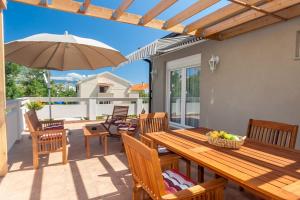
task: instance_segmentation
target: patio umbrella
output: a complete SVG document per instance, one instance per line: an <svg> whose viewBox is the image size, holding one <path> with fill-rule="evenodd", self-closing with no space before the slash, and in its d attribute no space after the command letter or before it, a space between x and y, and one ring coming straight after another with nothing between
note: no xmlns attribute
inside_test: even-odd
<svg viewBox="0 0 300 200"><path fill-rule="evenodd" d="M5 52L6 60L9 61L33 68L57 70L80 70L95 69L110 66L116 67L127 59L117 50L101 42L91 39L78 37L67 33L63 35L49 34L38 34L22 39L10 42L5 45Z"/></svg>
<svg viewBox="0 0 300 200"><path fill-rule="evenodd" d="M99 41L93 40L94 39L83 38L66 33L64 35L48 34L46 33L33 35L28 37L5 44L5 53L6 61L17 63L32 68L54 70L82 70L95 69L110 66L116 67L127 59L117 50ZM50 102L49 108L50 119L52 118L51 113L51 103ZM51 101L49 91L49 102ZM48 90L50 90L48 82Z"/></svg>

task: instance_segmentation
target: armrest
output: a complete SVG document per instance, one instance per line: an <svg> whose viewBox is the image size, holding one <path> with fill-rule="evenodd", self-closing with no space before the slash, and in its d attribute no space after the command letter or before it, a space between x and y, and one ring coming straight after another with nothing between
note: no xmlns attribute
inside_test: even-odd
<svg viewBox="0 0 300 200"><path fill-rule="evenodd" d="M211 192L215 190L217 192L224 189L227 182L228 181L223 178L219 178L207 182L200 185L196 185L187 189L171 194L169 194L162 196L162 199L166 200L185 199L187 198L192 199L190 198L203 194L204 196L207 191Z"/></svg>

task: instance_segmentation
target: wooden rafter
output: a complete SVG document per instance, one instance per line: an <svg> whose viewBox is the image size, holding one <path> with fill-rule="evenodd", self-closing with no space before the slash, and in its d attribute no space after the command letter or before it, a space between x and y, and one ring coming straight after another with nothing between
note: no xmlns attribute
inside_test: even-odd
<svg viewBox="0 0 300 200"><path fill-rule="evenodd" d="M185 27L184 33L189 33L198 29L202 29L207 26L209 25L217 22L231 16L244 10L245 8L244 6L232 3L228 5L223 7L216 11L210 14L205 16L206 17L201 18L190 24ZM254 4L259 3L262 1L260 0L248 0L248 3Z"/></svg>
<svg viewBox="0 0 300 200"><path fill-rule="evenodd" d="M191 17L205 9L220 1L221 0L212 0L200 1L200 0L190 6L186 9L179 13L175 16L166 21L163 28L166 29L168 29L178 24Z"/></svg>
<svg viewBox="0 0 300 200"><path fill-rule="evenodd" d="M61 11L86 15L103 19L111 20L111 17L114 11L114 10L107 8L91 4L88 9L85 13L78 13L78 11L81 5L81 3L76 1L68 0L51 0L52 2L48 6L40 5L40 0L13 0L11 1L23 3L35 6L39 6L46 7L50 9L60 10ZM136 25L141 25L139 24L141 17L140 15L124 12L124 14L119 17L116 21L118 22L131 24ZM151 28L160 29L162 29L164 22L163 20L155 19L154 19L149 22L148 23L143 25L143 26ZM176 25L168 30L174 32L178 33L182 33L184 28L184 26L180 24ZM193 34L196 32L192 32L189 34Z"/></svg>
<svg viewBox="0 0 300 200"><path fill-rule="evenodd" d="M232 17L217 24L204 29L205 30L201 31L201 35L204 37L208 37L214 34L218 33L222 31L242 24L266 15L265 13L259 12L255 10L250 10L236 16ZM261 6L261 9L265 10L271 13L293 6L299 3L300 3L300 0L279 0L275 1L272 1Z"/></svg>
<svg viewBox="0 0 300 200"><path fill-rule="evenodd" d="M87 12L87 10L91 3L91 0L84 0L84 1L81 5L79 10L78 11L79 13L83 13L83 14Z"/></svg>
<svg viewBox="0 0 300 200"><path fill-rule="evenodd" d="M131 4L132 4L134 0L123 0L121 4L113 13L111 18L115 20L119 18L124 12L124 11L128 9Z"/></svg>
<svg viewBox="0 0 300 200"><path fill-rule="evenodd" d="M40 0L40 3L39 4L44 6L48 6L49 2L49 0Z"/></svg>
<svg viewBox="0 0 300 200"><path fill-rule="evenodd" d="M241 25L222 32L217 35L217 39L222 40L228 39L238 35L252 31L260 28L274 24L283 21L281 20L273 17L269 15L257 19L246 23L245 23ZM277 12L276 13L277 15L282 16L286 19L290 19L295 17L300 16L300 4L297 5Z"/></svg>
<svg viewBox="0 0 300 200"><path fill-rule="evenodd" d="M8 8L6 7L7 5L7 1L5 0L0 0L0 9L4 9Z"/></svg>
<svg viewBox="0 0 300 200"><path fill-rule="evenodd" d="M157 16L167 9L179 0L161 0L157 5L150 10L141 18L139 23L140 25L144 25L148 23Z"/></svg>
<svg viewBox="0 0 300 200"><path fill-rule="evenodd" d="M240 0L228 0L231 1L233 3L235 3L246 7L250 9L257 10L255 11L261 12L267 15L270 15L281 20L287 20L279 15L277 15L273 13L267 11L259 7L252 4L250 4Z"/></svg>

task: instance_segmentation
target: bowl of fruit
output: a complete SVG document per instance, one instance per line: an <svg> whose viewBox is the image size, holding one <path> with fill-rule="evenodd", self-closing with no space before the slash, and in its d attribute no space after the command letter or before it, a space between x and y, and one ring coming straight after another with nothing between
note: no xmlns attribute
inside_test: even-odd
<svg viewBox="0 0 300 200"><path fill-rule="evenodd" d="M208 137L208 143L216 146L228 148L238 149L243 145L246 138L246 136L244 136L244 137L232 134L225 131L211 131L206 134Z"/></svg>

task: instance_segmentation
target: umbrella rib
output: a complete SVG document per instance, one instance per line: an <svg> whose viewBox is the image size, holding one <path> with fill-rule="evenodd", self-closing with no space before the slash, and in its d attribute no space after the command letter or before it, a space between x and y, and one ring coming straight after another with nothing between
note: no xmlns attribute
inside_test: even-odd
<svg viewBox="0 0 300 200"><path fill-rule="evenodd" d="M66 48L64 46L63 50L62 63L61 69L62 68L61 70L64 71L65 59L65 52Z"/></svg>
<svg viewBox="0 0 300 200"><path fill-rule="evenodd" d="M102 56L107 60L113 64L115 67L116 65L113 61L103 54L99 52L95 49L90 46L85 46L93 50Z"/></svg>
<svg viewBox="0 0 300 200"><path fill-rule="evenodd" d="M72 44L84 57L94 71L95 69L91 63L90 62L87 56L83 53L79 47L74 44Z"/></svg>
<svg viewBox="0 0 300 200"><path fill-rule="evenodd" d="M35 57L33 61L32 61L30 66L34 66L33 65L36 61L42 54L43 53L50 48L56 44L49 43L51 44L44 49Z"/></svg>
<svg viewBox="0 0 300 200"><path fill-rule="evenodd" d="M51 60L54 56L58 48L61 43L57 43L55 50L53 51L47 62L45 66L45 69L48 69L48 67L47 67ZM54 46L54 45L53 44L53 46Z"/></svg>

